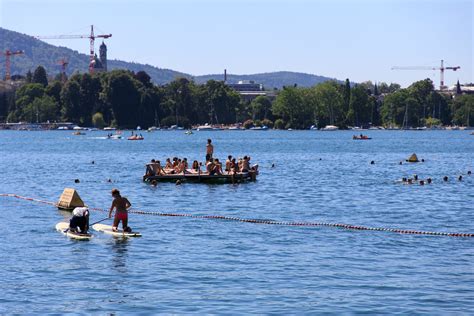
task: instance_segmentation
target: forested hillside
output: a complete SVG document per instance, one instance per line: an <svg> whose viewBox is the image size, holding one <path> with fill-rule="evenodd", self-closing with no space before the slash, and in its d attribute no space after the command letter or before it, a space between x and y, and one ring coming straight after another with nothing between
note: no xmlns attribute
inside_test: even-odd
<svg viewBox="0 0 474 316"><path fill-rule="evenodd" d="M58 61L63 58L67 59L69 63L66 71L69 76L76 72L84 73L88 71L89 60L89 56L67 48L54 46L38 40L31 36L0 28L0 50L5 51L6 49L15 50L22 50L26 53L11 58L11 70L12 75L25 75L29 70L34 71L38 65L43 66L50 75L58 74L61 70ZM125 69L137 72L142 70L147 72L155 84L164 84L178 77L189 77L189 75L171 70L158 68L153 66L127 62L118 60L108 60L108 66L109 70L118 69ZM0 71L2 79L5 75L5 58L0 58Z"/></svg>
<svg viewBox="0 0 474 316"><path fill-rule="evenodd" d="M31 36L0 28L0 50L5 51L6 49L15 50L23 50L25 54L11 58L12 71L12 75L25 75L29 70L33 72L37 66L43 66L49 75L59 74L61 70L58 61L63 58L67 59L69 63L66 71L69 76L76 72L84 73L88 71L89 59L88 55L63 47L59 47L45 43ZM309 87L321 82L327 81L332 78L302 73L280 71L282 72L276 72L246 75L228 75L228 82L236 82L240 80L253 80L264 85L266 89L281 88L284 86L292 86L295 84L302 87ZM197 76L157 67L151 65L115 60L108 60L108 66L109 70L118 69L124 69L136 72L141 71L145 71L151 78L154 83L162 85L170 82L178 77L192 78L198 83L204 83L210 79L217 80L223 80L223 74L217 74ZM0 75L3 79L5 75L5 57L0 58Z"/></svg>

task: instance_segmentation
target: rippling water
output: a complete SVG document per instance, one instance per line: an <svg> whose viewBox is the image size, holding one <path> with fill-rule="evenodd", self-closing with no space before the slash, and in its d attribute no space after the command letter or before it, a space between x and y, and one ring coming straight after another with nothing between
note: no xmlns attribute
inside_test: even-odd
<svg viewBox="0 0 474 316"><path fill-rule="evenodd" d="M143 234L143 238L124 240L97 233L90 242L74 241L55 231L54 225L70 215L49 206L0 196L0 225L3 237L0 247L2 262L0 313L178 313L267 313L289 314L312 313L381 313L472 314L474 310L474 238L402 235L388 232L354 231L323 227L308 228L266 225L201 219L130 215L130 225ZM428 132L368 131L371 141L352 141L352 132L274 131L233 131L199 132L186 136L182 131L146 133L144 141L104 140L105 132L89 132L84 136L73 136L70 131L26 132L0 131L1 194L7 192L56 202L64 187L74 187L89 206L108 208L111 202L110 190L117 186L136 209L205 215L218 215L291 221L326 222L417 230L474 233L474 176L466 176L468 170L474 171L474 137L466 131L432 131ZM216 155L223 160L229 154L236 156L250 155L261 171L257 182L237 185L160 184L155 188L141 182L145 162L153 158L162 160L174 156L203 160L206 140L213 138ZM421 178L434 178L432 185L402 185L397 180L416 174ZM398 164L414 152L426 162L417 164ZM103 219L104 213L92 213L91 221ZM446 174L449 182L441 181ZM463 181L456 180L463 173Z"/></svg>

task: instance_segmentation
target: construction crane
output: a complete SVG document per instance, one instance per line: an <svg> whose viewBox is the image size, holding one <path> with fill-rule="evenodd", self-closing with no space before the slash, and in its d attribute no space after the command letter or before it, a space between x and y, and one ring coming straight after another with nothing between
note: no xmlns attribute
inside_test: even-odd
<svg viewBox="0 0 474 316"><path fill-rule="evenodd" d="M112 37L112 34L107 34L95 35L94 32L94 27L95 26L91 25L91 31L89 35L66 35L44 36L37 36L34 38L41 39L77 39L88 38L90 41L90 53L89 72L91 75L94 71L94 61L95 57L94 48L94 42L96 38L102 38L106 39Z"/></svg>
<svg viewBox="0 0 474 316"><path fill-rule="evenodd" d="M11 51L7 49L6 51L0 52L0 54L5 56L5 62L6 68L5 77L5 81L9 81L11 78L10 73L11 69L10 58L12 56L24 54L24 51L20 50L15 51Z"/></svg>
<svg viewBox="0 0 474 316"><path fill-rule="evenodd" d="M401 67L395 66L390 69L395 70L440 70L440 90L444 90L446 87L444 84L444 71L447 70L451 70L455 71L461 68L460 66L450 67L444 67L444 60L441 60L441 67L423 66L413 66Z"/></svg>
<svg viewBox="0 0 474 316"><path fill-rule="evenodd" d="M63 59L58 60L58 64L61 65L61 81L64 83L66 80L66 68L69 63L66 58L61 58Z"/></svg>

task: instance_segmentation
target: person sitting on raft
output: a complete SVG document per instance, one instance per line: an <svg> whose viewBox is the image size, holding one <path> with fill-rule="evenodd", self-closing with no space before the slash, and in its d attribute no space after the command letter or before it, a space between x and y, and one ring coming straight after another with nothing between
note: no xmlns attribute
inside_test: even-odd
<svg viewBox="0 0 474 316"><path fill-rule="evenodd" d="M165 171L165 174L174 174L175 172L174 167L173 169L173 164L171 163L171 159L169 158L167 158L164 171Z"/></svg>
<svg viewBox="0 0 474 316"><path fill-rule="evenodd" d="M237 163L235 158L232 159L232 160L230 169L233 174L235 174L239 172L239 167L238 163Z"/></svg>
<svg viewBox="0 0 474 316"><path fill-rule="evenodd" d="M147 176L151 176L155 175L155 173L153 169L153 164L155 164L155 159L151 159L150 163L146 165L146 174Z"/></svg>
<svg viewBox="0 0 474 316"><path fill-rule="evenodd" d="M146 175L149 176L161 175L164 171L159 160L157 161L156 162L153 158L149 164L147 164Z"/></svg>
<svg viewBox="0 0 474 316"><path fill-rule="evenodd" d="M199 172L200 166L198 161L196 160L194 160L192 166L192 170L195 172Z"/></svg>
<svg viewBox="0 0 474 316"><path fill-rule="evenodd" d="M170 158L167 158L166 160L165 169L171 169L173 168L172 165Z"/></svg>
<svg viewBox="0 0 474 316"><path fill-rule="evenodd" d="M247 156L244 156L243 161L242 159L241 172L248 172L250 170L249 159Z"/></svg>
<svg viewBox="0 0 474 316"><path fill-rule="evenodd" d="M214 165L215 163L214 170L214 174L218 175L222 175L223 173L222 169L222 165L218 159L216 159L218 158L214 159Z"/></svg>
<svg viewBox="0 0 474 316"><path fill-rule="evenodd" d="M226 159L225 167L225 171L228 173L230 173L232 164L232 157L233 156L229 155L227 161Z"/></svg>
<svg viewBox="0 0 474 316"><path fill-rule="evenodd" d="M77 233L86 234L88 230L89 226L89 211L87 207L76 207L73 211L73 216L70 220L69 227L69 231Z"/></svg>
<svg viewBox="0 0 474 316"><path fill-rule="evenodd" d="M119 222L122 221L122 227L124 232L131 232L131 230L128 226L128 210L131 206L131 204L126 197L121 197L119 189L113 189L111 193L114 199L110 208L109 214L109 218L111 218L112 212L115 208L115 215L112 230L116 232L118 229Z"/></svg>
<svg viewBox="0 0 474 316"><path fill-rule="evenodd" d="M214 175L215 173L215 166L214 159L212 158L210 158L208 162L207 160L206 166L206 170L209 174L210 175Z"/></svg>
<svg viewBox="0 0 474 316"><path fill-rule="evenodd" d="M188 163L187 158L183 158L182 162L181 163L181 168L183 171L185 173L189 166Z"/></svg>

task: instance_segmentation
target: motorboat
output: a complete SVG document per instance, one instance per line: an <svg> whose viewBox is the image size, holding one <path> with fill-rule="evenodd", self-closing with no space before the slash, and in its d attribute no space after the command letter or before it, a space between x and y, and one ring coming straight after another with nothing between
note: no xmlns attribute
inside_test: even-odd
<svg viewBox="0 0 474 316"><path fill-rule="evenodd" d="M333 125L326 125L325 127L320 130L325 131L335 131L339 129L337 126Z"/></svg>

